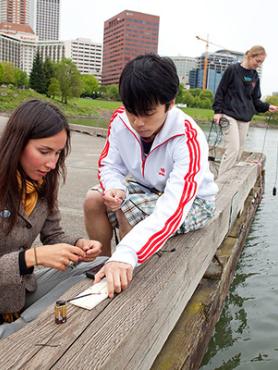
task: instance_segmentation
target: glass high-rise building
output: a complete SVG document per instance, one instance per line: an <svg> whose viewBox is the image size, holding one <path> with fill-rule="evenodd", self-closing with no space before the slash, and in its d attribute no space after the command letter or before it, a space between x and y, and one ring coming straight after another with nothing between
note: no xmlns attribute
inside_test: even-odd
<svg viewBox="0 0 278 370"><path fill-rule="evenodd" d="M102 85L117 84L123 68L128 61L139 55L149 53L157 53L158 47L159 25L159 18L158 16L126 10L105 21L104 26L103 53L102 78Z"/></svg>

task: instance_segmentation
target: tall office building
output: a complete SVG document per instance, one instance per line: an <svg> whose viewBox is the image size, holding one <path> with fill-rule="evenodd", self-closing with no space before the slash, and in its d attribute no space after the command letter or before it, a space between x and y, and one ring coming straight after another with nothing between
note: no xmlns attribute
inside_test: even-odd
<svg viewBox="0 0 278 370"><path fill-rule="evenodd" d="M36 28L35 32L38 36L40 40L59 40L59 34L60 12L60 0L37 0L36 7Z"/></svg>
<svg viewBox="0 0 278 370"><path fill-rule="evenodd" d="M219 50L215 52L208 54L207 75L206 84L206 88L214 93L216 92L216 90L224 72L229 65L237 62L241 62L243 58L243 53L227 50ZM197 68L190 72L190 88L202 88L204 69L205 54L204 54L197 58Z"/></svg>
<svg viewBox="0 0 278 370"><path fill-rule="evenodd" d="M172 59L176 67L180 83L181 84L186 87L189 87L189 75L191 70L196 69L197 65L197 58L185 56L171 56L170 58Z"/></svg>
<svg viewBox="0 0 278 370"><path fill-rule="evenodd" d="M81 74L92 74L101 82L102 55L102 44L93 42L89 39L79 38L74 40L68 40L64 42L65 48L65 57L71 59L76 65L78 69Z"/></svg>
<svg viewBox="0 0 278 370"><path fill-rule="evenodd" d="M128 61L141 54L151 53L149 52L157 53L158 47L159 25L159 17L157 16L142 13L126 10L105 21L104 26L103 53L102 76L102 85L117 84L123 68Z"/></svg>
<svg viewBox="0 0 278 370"><path fill-rule="evenodd" d="M0 23L4 22L16 24L28 24L34 31L34 22L35 4L35 0L0 0Z"/></svg>

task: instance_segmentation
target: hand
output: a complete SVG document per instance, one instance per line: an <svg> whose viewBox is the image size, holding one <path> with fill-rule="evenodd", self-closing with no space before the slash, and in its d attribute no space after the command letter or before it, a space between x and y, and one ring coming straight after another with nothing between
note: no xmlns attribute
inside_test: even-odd
<svg viewBox="0 0 278 370"><path fill-rule="evenodd" d="M47 267L54 268L58 270L65 271L68 267L71 262L77 263L85 258L86 254L81 248L64 243L60 243L58 244L48 245L36 247L37 260L38 264ZM25 259L27 267L35 266L34 250L32 248L25 251Z"/></svg>
<svg viewBox="0 0 278 370"><path fill-rule="evenodd" d="M100 255L102 248L102 244L99 242L94 240L80 239L76 242L76 246L82 249L85 253L86 254L84 259L82 260L86 262L92 261L99 255Z"/></svg>
<svg viewBox="0 0 278 370"><path fill-rule="evenodd" d="M127 288L132 279L133 275L133 268L130 264L126 263L118 262L113 262L113 261L105 264L99 272L95 276L95 283L97 283L106 276L107 281L108 285L108 296L113 299L114 293L119 293Z"/></svg>
<svg viewBox="0 0 278 370"><path fill-rule="evenodd" d="M216 113L218 114L214 114L213 121L217 124L219 125L220 121L221 117L222 119L223 114L221 113Z"/></svg>
<svg viewBox="0 0 278 370"><path fill-rule="evenodd" d="M269 108L269 112L274 113L274 112L278 112L278 106L270 105Z"/></svg>
<svg viewBox="0 0 278 370"><path fill-rule="evenodd" d="M105 206L112 211L115 211L119 209L122 203L126 196L126 192L120 189L109 189L104 192L103 197Z"/></svg>

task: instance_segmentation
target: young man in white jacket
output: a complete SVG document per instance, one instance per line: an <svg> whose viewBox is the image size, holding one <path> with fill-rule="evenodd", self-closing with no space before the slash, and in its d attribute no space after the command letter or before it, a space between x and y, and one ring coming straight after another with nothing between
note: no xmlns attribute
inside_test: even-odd
<svg viewBox="0 0 278 370"><path fill-rule="evenodd" d="M114 292L118 293L127 287L131 280L134 267L144 262L159 250L171 236L202 228L214 214L215 206L215 196L218 190L212 174L209 169L207 141L204 134L191 117L175 107L175 99L179 86L179 81L174 64L171 59L152 54L137 57L126 64L121 75L119 84L120 94L124 106L116 111L111 118L105 145L99 159L99 176L100 186L92 189L88 192L84 205L85 223L90 238L102 242L104 254L111 255L111 241L114 227L119 227L121 240L109 260L96 276L95 282L107 276L109 297L113 297Z"/></svg>

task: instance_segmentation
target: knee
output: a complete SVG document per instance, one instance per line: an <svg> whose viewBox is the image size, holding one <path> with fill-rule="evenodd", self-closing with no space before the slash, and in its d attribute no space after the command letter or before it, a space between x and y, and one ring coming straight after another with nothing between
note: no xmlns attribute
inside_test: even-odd
<svg viewBox="0 0 278 370"><path fill-rule="evenodd" d="M105 207L102 195L101 193L97 191L89 190L86 195L83 205L83 207L85 214L96 211L101 211L99 210L105 209Z"/></svg>

